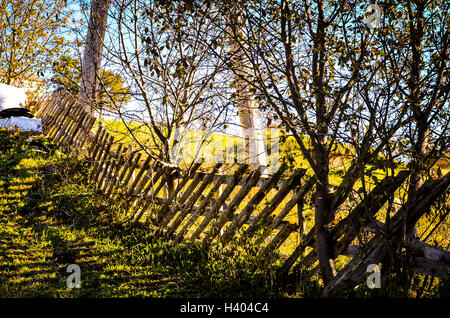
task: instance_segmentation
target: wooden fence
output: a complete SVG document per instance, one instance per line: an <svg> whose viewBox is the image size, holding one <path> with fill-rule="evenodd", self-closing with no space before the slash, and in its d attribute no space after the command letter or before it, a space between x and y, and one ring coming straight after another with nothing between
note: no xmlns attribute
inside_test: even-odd
<svg viewBox="0 0 450 318"><path fill-rule="evenodd" d="M263 178L259 171L249 171L246 164L239 165L233 175L219 175L221 163L207 171L202 171L200 163L194 164L188 171L181 171L145 156L128 145L115 144L114 137L100 126L93 134L95 118L80 107L70 96L60 93L51 96L41 104L37 116L42 118L44 131L58 147L69 153L82 154L92 167L90 179L110 200L122 195L132 212L128 219L133 225L145 219L158 227L157 235L176 242L197 242L207 249L213 242L221 244L223 248L235 246L231 242L241 239L252 239L257 249L257 257L262 261L271 260L270 256L282 246L290 237L297 236L300 240L285 258L277 273L279 278L285 277L291 269L298 270L312 266L313 270L302 273L305 280L318 271L314 265L317 259L314 249L306 249L315 245L315 227L306 232L303 210L303 201L315 183L314 178L306 178L304 169L298 169L286 177L286 166L282 165L272 176ZM385 178L341 221L331 229L331 246L335 246L334 257L344 254L354 257L327 287L326 292L331 295L342 282L357 282L365 273L361 264L367 264L367 257L362 256L360 248L351 245L362 227L370 227L377 212L381 209L388 199L407 179L409 171L401 171L398 175ZM426 248L444 257L446 267L441 268L441 263L425 258L426 264L421 263L414 269L426 275L430 274L446 279L450 278L448 270L449 253L427 245L416 244L415 248L423 253ZM450 185L450 175L425 183L418 196L422 205L429 206ZM376 256L369 259L375 263L388 252L382 246L386 239L383 233L375 231L374 237L370 242ZM401 232L402 210L392 218L391 234L397 240ZM407 213L410 219L418 219L424 212L417 210ZM175 185L171 191L167 190L167 182L176 180ZM439 188L441 192L429 191L432 187Z"/></svg>
<svg viewBox="0 0 450 318"><path fill-rule="evenodd" d="M159 226L158 234L176 242L188 241L199 242L206 248L214 241L220 242L225 248L241 231L247 240L263 230L265 240L260 240L259 257L265 258L283 244L290 235L304 228L302 215L299 222L292 222L285 219L295 206L301 215L303 198L313 185L312 179L302 183L306 170L298 169L287 178L282 178L288 168L283 164L271 177L262 177L259 170L250 172L246 164L239 165L233 175L222 175L218 173L222 164L218 164L209 171L200 171L201 164L196 163L188 171L174 171L174 167L166 166L149 158L142 159L144 153L134 151L130 145L116 144L113 152L114 138L101 125L95 134L91 131L96 119L86 112L69 95L55 95L43 102L37 116L42 118L44 131L58 147L69 153L83 153L86 159L92 166L90 179L111 200L121 195L133 209L130 222L137 223L145 216L150 221ZM166 188L166 182L176 172L176 188L169 193ZM273 195L269 201L265 200L271 190Z"/></svg>

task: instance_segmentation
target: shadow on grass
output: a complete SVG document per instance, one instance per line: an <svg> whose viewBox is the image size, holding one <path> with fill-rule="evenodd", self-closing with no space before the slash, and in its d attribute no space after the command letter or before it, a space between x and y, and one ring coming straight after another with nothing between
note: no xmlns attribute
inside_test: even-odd
<svg viewBox="0 0 450 318"><path fill-rule="evenodd" d="M120 202L106 202L98 191L89 186L86 177L89 173L84 163L53 151L49 153L36 153L28 148L25 141L16 138L15 143L9 143L12 148L0 156L0 297L186 297L267 296L273 294L264 280L265 274L243 260L218 254L213 257L194 245L176 246L155 239L149 229L139 227L127 231L114 218L121 213ZM68 264L78 264L81 269L81 289L67 289L66 280L70 273L66 273ZM34 159L38 161L33 167L26 166L27 162ZM0 148L6 148L1 143L6 141L0 134Z"/></svg>

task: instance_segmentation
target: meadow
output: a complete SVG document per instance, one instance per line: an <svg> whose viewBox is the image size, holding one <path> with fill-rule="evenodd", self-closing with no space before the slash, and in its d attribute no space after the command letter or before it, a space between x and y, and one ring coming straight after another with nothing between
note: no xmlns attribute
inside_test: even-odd
<svg viewBox="0 0 450 318"><path fill-rule="evenodd" d="M417 223L417 233L419 238L432 245L448 250L450 246L448 214L444 213L445 205L437 204ZM354 187L354 192L341 207L337 214L336 223L345 218L351 210L355 208L362 200L364 191L369 192L382 180L387 176L384 165L385 159L381 155L369 163L365 168L364 178L357 181ZM282 136L280 144L279 161L289 164L285 177L289 176L295 169L302 168L307 170L304 180L310 178L313 174L312 170L308 163L303 157L293 137L287 136ZM339 145L335 150L336 155L332 162L330 177L331 193L342 181L342 177L349 166L352 155L352 149ZM291 254L301 241L301 234L294 231L280 247L278 251L282 258ZM310 196L314 191L314 187L304 202L302 213L305 219L305 226L306 234L314 225L314 212ZM392 205L393 210L389 213L393 214L407 201L406 185L402 185L395 193ZM450 169L448 161L440 160L428 171L432 178L436 178L441 175L445 175ZM270 201L277 192L273 188L265 197L263 201L255 210L252 215L256 216ZM284 220L294 224L298 224L298 206L294 206ZM123 136L118 138L127 138L123 129L120 133L121 122L104 123L106 127L114 127L109 130ZM242 210L259 189L252 188L237 208L236 213ZM355 240L354 245L368 242L374 235L368 231L364 231ZM291 191L273 212L271 216L276 217L281 211L288 201L292 198L293 192ZM378 221L385 222L388 207L387 202L375 216ZM342 268L351 258L344 256L339 256L336 263L338 268ZM222 141L223 135L214 135L210 138L208 147L218 141ZM395 174L407 169L406 164L397 161ZM227 174L233 174L236 165L230 165L221 172ZM237 186L226 201L228 205L241 188ZM266 238L266 242L270 241L279 231L275 230ZM191 231L204 220L201 216L192 227ZM225 142L228 146L238 142L234 140ZM205 189L204 194L206 195L213 185ZM191 183L187 183L184 189L188 188ZM162 191L159 196L166 196ZM305 144L309 143L305 138ZM197 205L201 203L199 198ZM216 148L221 149L219 144ZM346 156L340 155L346 153ZM225 138L233 138L227 136Z"/></svg>
<svg viewBox="0 0 450 318"><path fill-rule="evenodd" d="M274 256L270 264L255 261L254 256L257 251L254 241L243 243L237 240L233 250L225 253L219 244L206 251L191 242L176 245L153 236L155 229L143 223L132 229L124 228L122 221L133 210L118 199L114 201L105 200L101 193L89 181L89 167L83 160L65 155L53 146L43 136L38 139L52 149L50 153L44 153L30 147L24 135L2 132L0 142L2 150L0 170L0 218L1 222L0 295L4 297L30 297L39 296L62 297L198 297L313 297L318 295L322 282L317 276L301 291L296 290L294 283L282 286L273 280L276 269L301 241L299 233L292 233ZM450 223L447 219L441 220L439 210L433 209L418 223L420 238L426 238L426 242L448 249L450 245L448 234ZM432 297L446 293L448 286L443 282L418 275L409 292L411 296ZM296 168L306 168L308 177L313 173L299 153L292 138L287 137L281 146L281 160L290 164L286 177ZM65 284L67 265L75 262L83 268L83 289L68 289ZM364 177L369 191L385 174L375 163L365 168L372 172ZM333 167L330 181L335 187L340 183L342 174L349 162L344 162ZM303 210L308 232L315 222L309 195ZM342 220L356 203L356 199L344 204L337 218ZM298 223L297 206L284 219L294 224ZM254 211L255 216L274 196L274 190L267 194L259 208ZM257 190L253 188L237 208L240 212ZM405 190L401 188L397 191L395 204L400 205L405 198ZM339 256L335 263L339 270L351 259L345 256ZM277 215L292 196L291 191L272 214ZM358 237L355 243L367 241L371 234L364 232ZM373 291L362 289L357 296L368 297L375 295ZM377 215L377 220L384 221L385 206ZM384 291L390 295L402 294L397 290ZM436 223L441 223L439 229L431 233ZM230 196L231 199L239 190L239 185ZM441 170L446 171L448 166L440 165ZM403 168L400 164L397 172Z"/></svg>

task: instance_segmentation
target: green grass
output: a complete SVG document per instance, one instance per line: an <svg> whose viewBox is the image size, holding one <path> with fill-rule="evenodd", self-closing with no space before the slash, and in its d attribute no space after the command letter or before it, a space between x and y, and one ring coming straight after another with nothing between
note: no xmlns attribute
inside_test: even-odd
<svg viewBox="0 0 450 318"><path fill-rule="evenodd" d="M24 137L15 137L0 131L0 145L2 149L0 162L0 297L259 297L281 296L281 292L270 281L272 268L261 266L249 257L224 254L217 248L206 253L195 245L175 245L155 239L149 229L141 228L126 231L120 224L120 215L124 212L117 208L119 202L106 202L99 193L87 183L88 170L85 164L54 149L48 154L36 152L27 145ZM66 286L68 264L78 264L81 269L81 289L71 289Z"/></svg>
<svg viewBox="0 0 450 318"><path fill-rule="evenodd" d="M433 207L418 223L418 233L421 238L427 237L427 243L439 246L448 250L450 246L450 221L448 217L444 220L439 228L430 235L432 229L441 219L443 205ZM294 169L301 168L307 169L307 178L313 175L313 171L307 161L302 155L298 145L292 136L286 137L282 136L280 150L280 162L287 162L288 168L285 177L289 176ZM333 152L338 155L332 158L329 179L331 193L342 183L342 177L350 165L350 161L354 152L353 148L346 149L341 145L337 145ZM365 168L364 182L368 194L378 183L386 177L386 171L383 167L384 157L380 156L369 163ZM353 192L348 199L341 207L336 216L337 221L345 218L348 214L363 198L362 180L358 179L355 184ZM104 125L119 140L127 140L127 132L122 122L115 121L104 121ZM296 248L300 241L298 233L292 233L278 250L281 255L289 255ZM308 232L314 225L314 211L311 202L310 194L314 191L314 187L311 192L307 195L304 207L304 215L306 219L306 228ZM393 214L408 199L404 185L396 191L395 196ZM450 169L448 162L442 160L428 172L436 177L437 168L441 168L441 174L447 173ZM257 215L276 193L276 190L272 190L266 196L262 202L252 215ZM242 201L237 209L237 213L243 209L258 189L253 188ZM298 219L297 207L294 207L284 219L297 225ZM218 134L211 137L209 147L219 149L223 136ZM290 192L272 214L274 216L278 215L286 204L292 197L292 192ZM148 132L148 128L134 124L130 126L138 132L137 138L140 138ZM375 217L384 223L388 204L387 202L379 211ZM355 244L371 237L371 233L362 233L361 237L355 240ZM338 260L338 266L342 268L350 259L340 256ZM396 174L407 168L405 164L398 162L395 170ZM238 185L226 201L228 204L240 189ZM231 168L227 167L220 173L232 174L236 166ZM227 136L226 146L234 144L233 138ZM304 143L309 146L309 141L305 138ZM202 193L207 194L211 186ZM277 234L275 230L271 237ZM201 223L201 216L197 223ZM195 135L194 131L189 133ZM190 185L186 184L185 189Z"/></svg>
<svg viewBox="0 0 450 318"><path fill-rule="evenodd" d="M283 260L275 254L271 264L262 264L255 260L257 250L253 245L235 241L235 250L224 253L220 246L215 246L207 252L192 244L175 245L155 238L151 229L140 226L130 230L124 229L120 222L127 211L122 210L120 202L109 202L86 181L90 171L84 162L67 156L53 148L49 154L37 152L30 148L26 142L26 136L15 136L0 130L0 297L241 297L299 297L318 296L322 282L316 276L302 293L297 293L291 284L282 290L274 278L275 269ZM448 219L426 241L448 249L450 228ZM70 289L66 287L67 274L66 269L69 264L78 264L81 269L82 289ZM439 207L435 207L419 223L419 233L427 234L427 228L439 222ZM423 296L448 295L448 285L434 279ZM294 233L278 251L287 255L299 242L298 235ZM417 274L410 295L414 296L425 278ZM313 224L313 215L310 207L306 212L308 230ZM373 291L361 289L358 296L369 297L374 295ZM338 270L349 260L341 256L336 263ZM296 223L296 212L295 207L286 219ZM242 209L251 196L250 192L238 210ZM265 199L267 203L276 191L272 191ZM338 184L340 176L337 172L333 181ZM38 138L51 147L46 139ZM284 203L274 213L279 213ZM342 211L341 217L345 216L346 211Z"/></svg>

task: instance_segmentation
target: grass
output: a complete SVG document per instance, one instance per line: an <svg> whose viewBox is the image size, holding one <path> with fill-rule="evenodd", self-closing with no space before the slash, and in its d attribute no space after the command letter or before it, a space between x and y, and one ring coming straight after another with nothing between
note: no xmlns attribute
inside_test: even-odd
<svg viewBox="0 0 450 318"><path fill-rule="evenodd" d="M226 253L217 245L207 252L192 244L175 245L155 238L152 231L141 226L128 230L123 228L120 221L126 211L120 208L120 202L108 202L88 182L89 169L84 162L67 156L53 148L49 154L33 150L26 141L26 136L10 134L3 131L0 136L0 297L264 297L299 297L318 296L322 282L316 276L300 294L292 286L282 289L274 278L276 267L281 264L282 258L276 253L271 264L255 261L256 247L235 240L235 249ZM433 225L439 222L439 206L430 211L419 223L419 232L429 237L426 242L449 248L449 221L445 219L438 231L428 235ZM71 289L66 286L68 264L78 264L81 269L82 289ZM423 296L448 295L448 284L435 280L427 285ZM289 254L299 242L298 234L294 232L278 251L282 254ZM417 274L410 295L414 296L424 285L424 277ZM306 211L308 230L313 226L312 209ZM369 297L374 296L374 291L360 289L358 296ZM335 264L339 270L349 259L340 256ZM296 208L285 218L296 224ZM289 198L288 196L273 214L278 214ZM252 197L250 192L238 210ZM332 182L339 182L340 176L337 172ZM276 191L272 191L265 199L267 203ZM44 137L38 137L42 142L52 147Z"/></svg>
<svg viewBox="0 0 450 318"><path fill-rule="evenodd" d="M422 239L426 238L427 243L449 250L450 244L450 238L448 234L450 229L450 221L448 217L442 220L444 206L434 206L418 223L418 234ZM280 161L287 162L289 168L286 174L287 177L294 169L301 168L307 169L307 177L313 176L313 172L307 161L301 154L300 150L293 137L282 137L282 143L280 147ZM339 145L334 151L341 154L346 152L349 156L337 157L332 160L329 179L331 192L341 183L343 175L350 164L350 159L353 152L352 149L345 149ZM380 156L365 167L364 181L367 192L371 191L380 181L386 177L386 171L383 167L383 158ZM355 190L337 213L337 220L345 218L348 214L363 198L362 187L362 180L358 179L354 186ZM298 233L292 233L277 251L283 255L289 255L296 247L300 240ZM105 126L119 139L128 138L122 122L104 121ZM307 232L313 227L314 213L309 194L306 199L303 212L306 219ZM449 161L440 160L429 172L433 176L442 175L450 171ZM395 192L394 209L391 213L395 212L407 199L406 189L403 185ZM276 193L273 189L266 196L262 202L252 215L257 215ZM284 219L294 224L298 224L298 216L297 207L294 207ZM258 189L253 188L242 201L236 211L241 211ZM272 214L274 216L278 215L286 204L292 197L292 192L290 192ZM386 203L379 211L376 216L378 220L384 222L388 204ZM220 144L223 136L213 135L210 141L212 145ZM350 259L340 255L337 263L339 267L344 266ZM355 243L371 238L371 233L362 233ZM135 124L134 129L139 132L137 136L145 135L147 127L141 128ZM238 185L226 201L228 204L239 190ZM399 162L395 170L396 174L407 167ZM227 137L227 145L233 144L232 138ZM434 226L441 222L439 229L433 232ZM202 193L206 195L211 187L209 187ZM225 173L229 174L234 171L225 169ZM201 216L196 224L201 223ZM271 237L278 233L274 231ZM308 145L306 138L304 142Z"/></svg>
<svg viewBox="0 0 450 318"><path fill-rule="evenodd" d="M218 248L205 252L195 245L174 245L154 238L151 231L139 227L128 231L121 226L117 218L121 212L117 204L102 200L102 195L92 188L86 180L87 168L83 162L69 157L54 149L48 154L34 151L25 141L26 137L15 136L1 131L0 136L1 157L0 165L0 297L267 297L283 295L270 280L272 268L260 266L249 257L224 255ZM68 274L66 270L69 264L78 264L81 269L81 289L69 289L66 284Z"/></svg>

